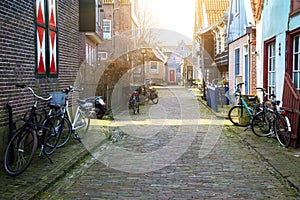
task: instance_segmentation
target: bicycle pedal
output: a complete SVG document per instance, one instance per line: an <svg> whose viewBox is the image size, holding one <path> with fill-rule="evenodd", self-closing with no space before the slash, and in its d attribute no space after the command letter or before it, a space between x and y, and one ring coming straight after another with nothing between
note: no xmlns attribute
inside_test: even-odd
<svg viewBox="0 0 300 200"><path fill-rule="evenodd" d="M82 142L80 137L77 135L75 135L74 139L79 141L81 143Z"/></svg>
<svg viewBox="0 0 300 200"><path fill-rule="evenodd" d="M43 131L41 130L39 130L37 134L38 136L42 136L43 135Z"/></svg>

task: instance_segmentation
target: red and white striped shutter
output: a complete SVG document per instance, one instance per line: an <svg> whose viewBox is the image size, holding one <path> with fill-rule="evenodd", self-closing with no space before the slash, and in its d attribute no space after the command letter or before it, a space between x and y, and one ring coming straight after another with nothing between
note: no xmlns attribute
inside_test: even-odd
<svg viewBox="0 0 300 200"><path fill-rule="evenodd" d="M37 9L36 10L36 23L44 26L37 26L36 36L37 38L37 61L38 59L37 66L38 64L37 68L38 74L46 74L46 56L45 35L45 31L46 31L44 27L45 27L44 10L45 6L44 4L44 0L36 0Z"/></svg>
<svg viewBox="0 0 300 200"><path fill-rule="evenodd" d="M56 11L57 13L56 6L56 0L48 0L49 22L49 29L50 27L49 36L49 50L50 56L49 54L50 62L50 74L57 74L57 32L52 30L56 30L57 26L57 21L56 16L57 18Z"/></svg>

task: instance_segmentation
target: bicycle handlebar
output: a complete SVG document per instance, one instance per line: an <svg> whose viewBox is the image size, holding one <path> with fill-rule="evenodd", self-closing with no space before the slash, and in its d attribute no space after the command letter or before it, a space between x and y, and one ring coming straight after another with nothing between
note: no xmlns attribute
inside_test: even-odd
<svg viewBox="0 0 300 200"><path fill-rule="evenodd" d="M260 90L264 92L266 92L266 89L261 87L258 87L255 89Z"/></svg>
<svg viewBox="0 0 300 200"><path fill-rule="evenodd" d="M50 96L46 98L40 96L36 94L32 88L24 84L16 84L16 87L21 87L19 88L25 89L25 88L29 90L34 96L35 97L42 100L47 101L51 100L52 98L52 96Z"/></svg>
<svg viewBox="0 0 300 200"><path fill-rule="evenodd" d="M79 92L83 91L83 89L79 89L72 87L74 86L70 86L66 89L62 90L63 93L69 94L71 92L75 92L73 91Z"/></svg>
<svg viewBox="0 0 300 200"><path fill-rule="evenodd" d="M267 91L267 89L261 87L257 87L256 89L262 91L263 93L264 98L266 98L268 95L270 98L274 97L272 98L276 98L276 95L274 94L269 94Z"/></svg>

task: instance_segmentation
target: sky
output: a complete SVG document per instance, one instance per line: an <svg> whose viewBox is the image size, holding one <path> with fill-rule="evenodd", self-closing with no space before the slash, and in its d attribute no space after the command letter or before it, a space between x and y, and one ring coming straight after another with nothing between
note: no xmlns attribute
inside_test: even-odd
<svg viewBox="0 0 300 200"><path fill-rule="evenodd" d="M160 28L169 30L177 32L191 39L191 41L193 36L194 18L194 14L195 0L184 0L186 1L178 0L141 0L147 7L152 14L153 18L158 20L160 24Z"/></svg>

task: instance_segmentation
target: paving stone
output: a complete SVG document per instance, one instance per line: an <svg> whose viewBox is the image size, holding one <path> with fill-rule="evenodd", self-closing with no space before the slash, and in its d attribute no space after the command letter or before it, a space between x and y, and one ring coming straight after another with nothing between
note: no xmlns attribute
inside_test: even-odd
<svg viewBox="0 0 300 200"><path fill-rule="evenodd" d="M210 152L203 157L199 157L199 151L203 150L201 147L204 140L205 134L209 129L209 125L199 125L201 132L197 131L194 140L184 153L177 159L168 165L153 171L149 171L142 173L136 173L117 170L110 167L99 161L91 162L89 167L82 174L76 175L76 169L73 173L76 179L67 190L61 190L58 196L54 194L55 188L49 189L52 199L71 199L75 198L90 199L95 199L99 198L104 199L268 199L296 199L296 196L292 193L279 181L268 167L269 165L264 164L256 152L242 141L241 137L236 135L228 129L223 128L215 145L212 149L205 147ZM160 131L155 137L145 138L140 138L129 135L126 139L120 141L113 145L124 148L127 151L147 153L157 150L171 141L179 127L173 126L167 128ZM212 113L206 110L206 107L200 105L201 117L207 119L212 119ZM180 113L175 106L171 109L166 107L167 114L176 119L176 114ZM159 103L164 103L162 96L168 92L161 89L160 94L162 99ZM172 100L170 94L166 103L170 102L175 103L179 100ZM218 126L213 124L212 130L220 130ZM139 162L139 158L133 158L131 163ZM113 149L106 147L107 153ZM146 117L148 115L141 115L140 118ZM213 118L216 122L220 118ZM120 161L120 165L125 164ZM81 192L76 191L81 188ZM169 156L173 156L170 152ZM61 180L62 184L65 180Z"/></svg>
<svg viewBox="0 0 300 200"><path fill-rule="evenodd" d="M134 135L134 129L129 125L122 127L114 127L110 131L117 133L129 130L133 132L115 143L105 142L93 149L92 153L97 152L101 158L106 157L109 162L109 156L120 156L112 154L113 148L118 147L129 152L147 154L157 151L171 142L176 136L181 137L178 131L183 134L182 143L175 143L181 148L185 147L183 141L192 138L190 144L184 153L175 160L167 165L162 164L167 157L161 156L158 160L155 156L147 158L159 163L149 163L158 168L155 170L136 173L115 169L91 156L80 165L73 165L89 155L85 145L79 144L73 140L64 148L58 150L53 156L55 163L51 164L46 160L41 160L36 157L26 172L17 177L10 177L1 172L0 177L0 199L129 199L297 199L296 195L286 188L291 184L298 189L300 182L299 178L300 151L296 149L287 149L279 148L271 139L269 143L263 138L256 137L249 131L245 132L241 129L232 126L221 116L214 113L202 104L193 105L195 98L190 90L180 87L174 88L159 88L160 100L157 105L146 105L141 109L142 113L127 120L128 112L120 113L120 119L124 118L123 122L132 120L137 123L146 122L150 124L141 126L147 135L149 129L153 131L150 137L146 135ZM96 124L92 128L97 131L87 140L95 146L99 135L104 141L106 129L100 129ZM134 157L127 163L119 162L119 166L134 164L140 164L141 157ZM169 148L169 157L176 155L176 146ZM178 124L178 119L182 119L182 112L186 117L183 125ZM155 126L149 122L149 118L164 125ZM197 130L193 132L195 127L194 123L197 116L201 123L197 125ZM201 111L199 115L194 115L193 111L197 108ZM163 111L160 116L156 115L159 110ZM160 106L159 109L150 108L154 106ZM213 147L204 144L204 142L210 143ZM136 169L142 170L143 164ZM186 107L186 112L181 111ZM224 122L225 126L220 122Z"/></svg>

